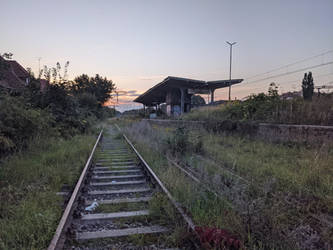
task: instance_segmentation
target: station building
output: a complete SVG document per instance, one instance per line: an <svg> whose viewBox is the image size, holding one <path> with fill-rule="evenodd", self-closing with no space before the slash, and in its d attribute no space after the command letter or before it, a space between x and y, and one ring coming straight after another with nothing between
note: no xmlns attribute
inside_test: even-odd
<svg viewBox="0 0 333 250"><path fill-rule="evenodd" d="M191 107L191 99L192 95L197 94L210 94L210 102L214 104L214 92L216 89L228 87L235 84L241 83L243 79L222 80L210 81L206 81L184 78L169 76L161 82L151 88L141 95L137 97L134 101L142 104L146 107L157 107L161 104L166 104L166 112L168 116L177 116L183 113L190 111Z"/></svg>

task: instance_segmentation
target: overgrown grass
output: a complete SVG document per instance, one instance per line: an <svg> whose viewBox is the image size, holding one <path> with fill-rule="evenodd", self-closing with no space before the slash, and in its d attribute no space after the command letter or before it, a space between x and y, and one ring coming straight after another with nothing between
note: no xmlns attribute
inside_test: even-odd
<svg viewBox="0 0 333 250"><path fill-rule="evenodd" d="M191 244L188 237L192 237L187 232L187 226L181 216L177 211L165 194L157 191L148 203L151 217L156 224L165 226L171 229L169 234L161 235L162 239L165 238L164 242L168 244L173 247L180 247L182 250L186 246L192 245ZM185 249L189 249L192 247L188 247Z"/></svg>
<svg viewBox="0 0 333 250"><path fill-rule="evenodd" d="M204 153L208 156L215 160L214 161L222 166L230 169L249 180L263 185L268 182L275 186L276 191L290 191L308 193L321 197L333 197L333 171L332 167L333 161L333 147L326 147L312 148L299 145L292 145L274 144L256 140L252 140L238 136L219 135L207 133L202 137Z"/></svg>
<svg viewBox="0 0 333 250"><path fill-rule="evenodd" d="M217 122L221 122L225 120L252 121L275 123L292 124L328 125L333 125L333 94L321 95L320 97L314 96L312 101L305 101L300 97L289 100L280 99L277 93L273 94L262 94L253 95L244 101L235 101L230 103L217 106L207 106L200 108L194 109L190 112L182 116L182 119L196 121Z"/></svg>
<svg viewBox="0 0 333 250"><path fill-rule="evenodd" d="M179 137L179 131L165 127L151 126L146 122L138 122L122 121L122 125L126 127L126 132L135 143L141 153L154 170L175 196L190 213L197 225L224 227L240 235L250 249L305 249L326 244L333 244L333 233L327 224L314 220L312 215L319 216L333 214L333 150L332 146L313 147L297 144L277 144L254 140L243 137L212 133L205 131L188 131ZM169 155L193 172L197 177L211 188L225 197L227 201L217 200L187 178L176 168L167 162L165 155ZM312 240L304 241L300 238L305 234L311 235ZM176 148L185 143L186 147L183 151ZM232 204L234 209L227 205L229 200Z"/></svg>
<svg viewBox="0 0 333 250"><path fill-rule="evenodd" d="M326 216L333 213L333 148L324 146L316 148L311 148L300 145L288 145L267 143L259 140L252 140L236 136L230 136L219 134L213 134L202 131L203 149L202 155L198 157L194 154L189 153L183 158L183 162L195 167L201 179L213 186L217 187L219 192L226 196L242 212L247 206L250 212L247 216L247 226L251 232L247 245L252 246L260 243L263 247L284 248L280 241L287 243L288 247L306 249L315 245L322 247L326 244L333 244L332 228L327 224L317 221L311 216ZM306 232L319 238L303 242L300 235ZM242 180L234 178L234 174L244 178ZM244 186L244 179L248 184Z"/></svg>
<svg viewBox="0 0 333 250"><path fill-rule="evenodd" d="M228 202L213 195L205 191L199 186L186 177L175 167L170 165L162 152L158 151L158 147L155 147L155 143L147 144L140 140L142 134L138 128L138 131L128 130L127 131L130 137L134 142L136 147L140 153L171 192L176 199L188 210L196 224L196 225L218 227L231 229L234 232L238 232L241 230L239 226L240 224L240 219L231 209ZM226 216L220 216L222 215L228 215Z"/></svg>
<svg viewBox="0 0 333 250"><path fill-rule="evenodd" d="M28 149L9 158L1 163L0 168L0 249L46 249L52 238L62 213L62 198L56 195L61 189L65 185L73 186L76 182L92 148L93 144L95 140L95 136L85 135L79 135L67 140L52 138L45 138L36 140L31 143Z"/></svg>

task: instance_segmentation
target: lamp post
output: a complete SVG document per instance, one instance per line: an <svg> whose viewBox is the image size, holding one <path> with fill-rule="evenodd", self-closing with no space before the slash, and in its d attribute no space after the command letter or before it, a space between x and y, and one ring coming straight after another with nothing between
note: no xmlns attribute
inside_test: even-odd
<svg viewBox="0 0 333 250"><path fill-rule="evenodd" d="M232 46L236 44L236 42L231 43L227 41L225 42L230 45L230 64L229 79L229 102L231 99L231 74L232 58Z"/></svg>
<svg viewBox="0 0 333 250"><path fill-rule="evenodd" d="M41 73L40 74L41 71L40 66L40 62L42 58L40 57L36 58L38 59L38 79L40 79Z"/></svg>

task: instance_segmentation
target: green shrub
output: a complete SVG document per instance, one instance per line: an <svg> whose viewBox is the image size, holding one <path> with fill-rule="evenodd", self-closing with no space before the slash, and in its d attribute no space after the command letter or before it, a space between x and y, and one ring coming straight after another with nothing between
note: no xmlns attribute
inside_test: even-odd
<svg viewBox="0 0 333 250"><path fill-rule="evenodd" d="M53 117L45 111L40 109L34 109L26 105L25 104L23 99L19 97L14 97L7 95L2 95L0 98L0 156L16 149L20 149L25 147L30 139L46 133L50 133L52 130L50 125L54 122Z"/></svg>
<svg viewBox="0 0 333 250"><path fill-rule="evenodd" d="M178 127L174 132L174 133L167 138L167 144L172 154L178 154L183 155L186 151L188 147L189 143L188 132L184 127Z"/></svg>
<svg viewBox="0 0 333 250"><path fill-rule="evenodd" d="M0 249L46 249L52 238L61 217L63 199L56 194L65 185L73 188L88 157L95 140L95 136L85 135L78 135L67 140L56 138L43 137L32 141L24 152L19 153L3 161L0 166Z"/></svg>
<svg viewBox="0 0 333 250"><path fill-rule="evenodd" d="M166 139L167 149L168 150L174 155L183 155L188 152L194 151L196 153L202 153L203 151L203 141L201 136L200 135L192 137L189 136L189 131L184 127L179 127L172 131L168 136Z"/></svg>
<svg viewBox="0 0 333 250"><path fill-rule="evenodd" d="M193 150L196 153L203 153L203 142L202 137L203 136L199 135L197 136L192 140Z"/></svg>
<svg viewBox="0 0 333 250"><path fill-rule="evenodd" d="M108 80L97 75L94 79L84 75L81 77L76 78L76 82L55 82L47 86L47 88L41 93L39 80L32 77L31 83L23 90L15 91L0 88L0 157L20 149L25 148L31 138L37 137L41 134L46 133L50 136L60 136L64 138L69 138L78 134L87 132L98 119L104 119L115 115L115 111L103 106L104 101L108 98L115 87L112 81Z"/></svg>
<svg viewBox="0 0 333 250"><path fill-rule="evenodd" d="M236 101L223 105L212 107L205 107L193 110L189 113L184 115L182 118L186 120L194 120L207 122L207 126L212 128L217 126L216 124L228 120L230 120L224 124L219 124L218 126L227 126L227 130L231 129L231 125L230 121L265 122L273 123L296 124L327 125L333 125L333 94L322 94L319 96L313 96L312 101L305 101L300 97L296 97L290 100L282 99L273 92L268 94L260 93L261 94L251 95L246 101Z"/></svg>

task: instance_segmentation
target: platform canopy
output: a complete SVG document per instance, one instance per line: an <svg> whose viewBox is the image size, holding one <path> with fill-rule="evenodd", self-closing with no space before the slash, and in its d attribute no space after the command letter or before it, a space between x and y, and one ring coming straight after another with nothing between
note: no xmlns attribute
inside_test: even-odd
<svg viewBox="0 0 333 250"><path fill-rule="evenodd" d="M206 81L184 78L169 76L161 82L154 86L138 97L133 101L136 102L141 103L147 106L152 106L157 104L166 103L166 96L167 92L173 89L189 89L197 93L203 93L216 90L217 89L227 87L231 84L232 85L239 83L243 81L243 79L222 80L212 81Z"/></svg>

